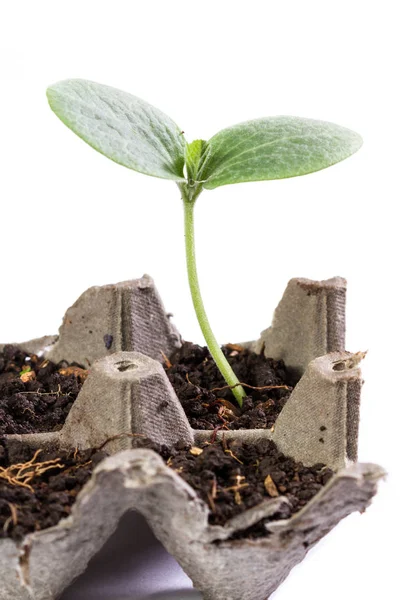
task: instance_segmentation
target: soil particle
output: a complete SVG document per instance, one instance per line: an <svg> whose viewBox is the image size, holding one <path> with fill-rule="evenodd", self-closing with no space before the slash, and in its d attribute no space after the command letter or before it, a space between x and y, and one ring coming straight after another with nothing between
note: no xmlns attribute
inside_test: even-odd
<svg viewBox="0 0 400 600"><path fill-rule="evenodd" d="M68 516L79 492L90 477L95 467L107 454L96 450L76 451L49 451L43 450L36 454L30 449L21 447L20 456L13 455L13 468L11 468L5 444L0 439L0 539L8 537L20 541L27 534L54 526L63 518Z"/></svg>
<svg viewBox="0 0 400 600"><path fill-rule="evenodd" d="M75 364L70 365L64 361L57 364L34 355L29 354L12 345L6 345L0 355L0 435L56 431L61 429L87 375L87 371Z"/></svg>
<svg viewBox="0 0 400 600"><path fill-rule="evenodd" d="M146 447L157 451L164 459L167 465L180 475L186 482L194 488L200 497L210 508L209 523L213 525L223 525L231 518L259 504L269 498L284 496L290 502L270 519L265 519L248 529L234 535L234 539L265 537L268 533L264 525L270 520L287 519L307 504L332 477L334 471L320 463L306 468L302 463L284 455L271 440L263 440L256 443L249 443L238 440L223 440L215 443L205 442L193 447L170 450L143 439L134 441L135 447Z"/></svg>
<svg viewBox="0 0 400 600"><path fill-rule="evenodd" d="M245 349L239 345L231 344L221 347L240 382L253 387L271 387L272 389L255 390L244 388L250 395L244 399L242 410L239 408L231 390L227 386L207 348L184 341L181 348L175 352L169 361L165 361L164 367L171 383L183 407L191 425L195 429L211 430L218 428L227 430L246 429L270 429L287 401L293 388L288 385L289 378L283 361L271 359Z"/></svg>

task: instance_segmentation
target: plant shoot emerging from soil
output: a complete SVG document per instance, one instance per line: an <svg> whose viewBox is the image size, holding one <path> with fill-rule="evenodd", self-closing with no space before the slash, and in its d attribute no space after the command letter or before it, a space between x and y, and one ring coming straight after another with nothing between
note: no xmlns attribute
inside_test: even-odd
<svg viewBox="0 0 400 600"><path fill-rule="evenodd" d="M49 87L47 93L50 106L60 120L92 147L115 162L136 171L149 175L174 181L178 184L184 205L187 271L194 308L203 334L212 356L240 406L246 394L222 352L211 328L201 296L196 265L194 231L194 206L201 192L234 183L288 178L314 172L332 165L350 156L360 148L362 141L359 135L350 130L331 123L303 118L284 116L270 117L244 122L220 131L208 141L198 140L187 143L180 128L166 115L145 101L122 91L86 80L66 80Z"/></svg>

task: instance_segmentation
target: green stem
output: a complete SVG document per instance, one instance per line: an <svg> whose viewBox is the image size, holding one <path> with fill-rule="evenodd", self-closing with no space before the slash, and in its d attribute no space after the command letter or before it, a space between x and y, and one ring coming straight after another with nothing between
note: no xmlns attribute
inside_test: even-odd
<svg viewBox="0 0 400 600"><path fill-rule="evenodd" d="M204 306L200 291L196 264L195 249L194 226L194 201L188 201L183 193L185 221L185 238L187 269L190 289L193 303L199 324L211 354L222 375L229 386L233 386L232 391L240 407L242 407L243 399L246 394L240 383L223 353L214 335L209 322Z"/></svg>

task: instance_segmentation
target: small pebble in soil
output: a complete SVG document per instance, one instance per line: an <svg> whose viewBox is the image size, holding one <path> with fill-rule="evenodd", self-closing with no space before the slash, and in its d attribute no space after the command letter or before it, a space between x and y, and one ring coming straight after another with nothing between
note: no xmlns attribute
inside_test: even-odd
<svg viewBox="0 0 400 600"><path fill-rule="evenodd" d="M271 429L289 397L293 388L289 384L289 377L284 362L265 357L250 351L236 344L229 344L221 348L239 380L253 387L271 389L258 389L244 388L248 395L244 400L242 409L240 410L231 390L227 386L210 354L208 349L185 341L181 348L176 351L164 367L168 377L182 405L190 423L194 429L212 430L219 427L224 430L247 429Z"/></svg>
<svg viewBox="0 0 400 600"><path fill-rule="evenodd" d="M185 481L195 489L199 496L210 508L209 523L213 525L223 525L231 518L269 498L284 496L288 501L270 520L287 519L306 505L323 487L333 477L333 471L322 464L317 464L307 467L280 452L274 442L268 439L253 443L244 442L240 440L205 442L192 447L171 450L157 445L148 440L139 439L134 442L135 447L144 447L155 450L162 456L167 465L180 475ZM236 533L234 539L265 537L268 533L265 527L268 520L264 519L247 530Z"/></svg>
<svg viewBox="0 0 400 600"><path fill-rule="evenodd" d="M0 355L0 435L9 434L24 434L38 432L55 431L61 429L87 375L87 371L78 365L74 364L70 365L64 361L57 364L39 357L33 354L29 354L12 345L6 345Z"/></svg>
<svg viewBox="0 0 400 600"><path fill-rule="evenodd" d="M90 477L96 465L106 457L106 453L95 450L75 451L54 451L44 449L37 453L26 447L21 447L18 456L14 452L12 464L9 460L5 442L0 439L0 539L8 537L16 541L22 540L25 535L57 525L62 518L68 517L77 495ZM12 477L19 473L18 481ZM33 471L34 477L30 478Z"/></svg>

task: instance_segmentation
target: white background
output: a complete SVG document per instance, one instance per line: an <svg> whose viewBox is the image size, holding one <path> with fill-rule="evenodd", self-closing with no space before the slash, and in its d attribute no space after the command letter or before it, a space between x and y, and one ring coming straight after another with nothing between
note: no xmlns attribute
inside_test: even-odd
<svg viewBox="0 0 400 600"><path fill-rule="evenodd" d="M64 311L88 286L152 275L184 338L202 342L186 283L180 196L174 183L140 175L112 163L81 142L58 121L46 104L45 87L58 80L77 76L118 87L145 99L171 116L185 132L186 139L208 138L222 128L244 120L283 113L326 120L354 129L364 137L364 147L353 157L329 169L308 176L281 181L237 185L204 192L197 205L198 261L204 299L218 339L222 342L254 339L267 325L289 279L297 275L321 280L338 274L348 278L347 344L349 351L369 350L365 365L359 459L381 463L391 474L367 514L347 518L292 574L273 597L277 599L398 598L395 556L391 546L398 529L397 435L399 414L398 375L398 177L399 165L398 22L394 13L395 3L349 0L330 2L303 0L224 2L70 0L66 2L15 0L0 4L0 229L1 341L19 341L56 332Z"/></svg>

